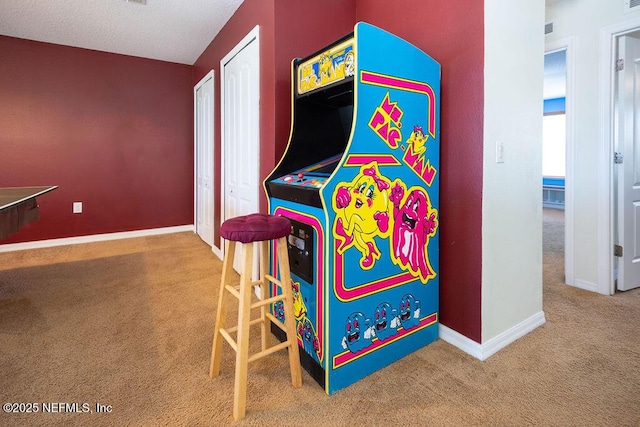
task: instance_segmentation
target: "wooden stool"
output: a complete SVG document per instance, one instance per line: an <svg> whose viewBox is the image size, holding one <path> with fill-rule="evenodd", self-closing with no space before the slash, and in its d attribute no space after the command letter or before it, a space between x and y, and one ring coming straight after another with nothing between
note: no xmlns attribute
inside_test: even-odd
<svg viewBox="0 0 640 427"><path fill-rule="evenodd" d="M288 348L289 362L293 387L297 388L302 385L302 380L295 322L286 237L289 235L291 227L290 221L283 217L257 213L227 220L221 226L220 235L228 241L226 256L224 260L212 350L210 372L210 377L214 378L219 375L222 344L221 338L225 339L236 352L233 418L237 421L245 417L246 401L247 364L282 349ZM243 242L243 260L239 287L230 286L236 242ZM226 328L227 295L234 295L239 300L238 319L237 326ZM249 357L249 325L261 324L261 351ZM280 280L268 274L269 258L269 242L276 239ZM271 347L267 348L267 335L270 331L270 321L286 332L287 340ZM261 279L252 282L253 247L251 243L260 244L260 257ZM268 311L267 305L283 300L286 322L284 325ZM269 281L279 286L283 293L267 299ZM262 299L252 304L251 300L253 285L259 285ZM261 317L251 320L251 310L260 307ZM237 331L237 338L235 342L230 334Z"/></svg>

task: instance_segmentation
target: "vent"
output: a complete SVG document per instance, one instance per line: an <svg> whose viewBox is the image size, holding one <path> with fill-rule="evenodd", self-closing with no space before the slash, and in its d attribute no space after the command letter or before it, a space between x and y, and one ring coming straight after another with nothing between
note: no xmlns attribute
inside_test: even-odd
<svg viewBox="0 0 640 427"><path fill-rule="evenodd" d="M545 35L547 35L553 33L554 29L554 22L552 21L545 24L544 31ZM640 2L640 0L636 0L639 2Z"/></svg>
<svg viewBox="0 0 640 427"><path fill-rule="evenodd" d="M624 3L624 13L629 13L633 12L640 11L640 0L625 0Z"/></svg>

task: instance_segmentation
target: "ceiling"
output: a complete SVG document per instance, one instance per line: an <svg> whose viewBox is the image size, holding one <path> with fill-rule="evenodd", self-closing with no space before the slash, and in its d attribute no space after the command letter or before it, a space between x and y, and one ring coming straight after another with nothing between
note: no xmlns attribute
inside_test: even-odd
<svg viewBox="0 0 640 427"><path fill-rule="evenodd" d="M0 34L20 38L166 61L192 65L238 8L243 0L0 0ZM556 92L563 84L561 76L565 75L565 70L554 65L553 70L545 70L546 81L555 88L551 92ZM544 0L548 7L563 0Z"/></svg>
<svg viewBox="0 0 640 427"><path fill-rule="evenodd" d="M244 0L0 0L0 35L52 43L192 65L238 8Z"/></svg>

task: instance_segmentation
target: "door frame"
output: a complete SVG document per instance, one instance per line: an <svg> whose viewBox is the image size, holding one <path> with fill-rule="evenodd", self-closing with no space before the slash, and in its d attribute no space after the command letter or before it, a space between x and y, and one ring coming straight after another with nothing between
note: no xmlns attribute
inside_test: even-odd
<svg viewBox="0 0 640 427"><path fill-rule="evenodd" d="M225 220L225 129L224 120L225 108L225 65L243 49L252 42L258 43L258 55L256 60L258 79L256 89L258 96L258 102L260 98L260 45L259 32L260 26L258 24L220 60L220 96L221 94L220 109L221 139L221 157L220 161L221 169L220 189L221 187L220 200L220 227ZM258 103L257 125L258 130L257 135L257 144L259 150L260 144L260 122L259 105ZM225 252L225 247L223 238L219 236L220 258L223 259ZM258 170L259 168L259 156L258 154ZM259 183L258 185L258 197L259 195Z"/></svg>
<svg viewBox="0 0 640 427"><path fill-rule="evenodd" d="M575 136L575 52L575 37L569 37L545 43L545 54L562 50L566 50L566 74L565 111L566 125L565 148L565 222L564 226L565 232L564 244L565 260L565 284L580 287L580 283L576 284L574 279L575 265L574 237L575 233L574 188L575 183L574 170Z"/></svg>
<svg viewBox="0 0 640 427"><path fill-rule="evenodd" d="M215 146L215 77L215 71L212 69L195 85L193 90L194 114L194 233L198 233L197 216L198 197L197 178L198 166L197 127L198 123L197 108L197 90L201 88L210 78L214 84L214 90L212 100L212 113L211 118L213 130L211 134L211 144L213 157L212 162L212 172L211 191L213 192L211 200L214 200L213 196L215 193L215 150L213 149ZM212 250L216 255L222 258L220 247L215 245L215 230L214 232ZM215 215L214 208L212 210L214 217L211 222L214 223Z"/></svg>
<svg viewBox="0 0 640 427"><path fill-rule="evenodd" d="M614 241L614 213L616 209L614 197L613 160L615 144L614 111L616 74L614 70L614 66L616 59L618 37L640 30L640 17L600 29L600 51L599 70L601 78L599 80L599 99L600 117L599 121L600 133L598 155L598 286L598 292L605 295L611 295L615 294L614 261L613 249Z"/></svg>

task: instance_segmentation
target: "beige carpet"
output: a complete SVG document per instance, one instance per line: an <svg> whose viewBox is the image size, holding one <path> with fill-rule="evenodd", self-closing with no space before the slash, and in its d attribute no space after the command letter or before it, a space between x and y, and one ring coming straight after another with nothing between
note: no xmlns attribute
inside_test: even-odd
<svg viewBox="0 0 640 427"><path fill-rule="evenodd" d="M211 381L207 375L221 263L192 232L168 235L0 254L0 402L38 402L39 414L0 413L0 425L123 425L144 426L167 425L232 425L233 352L225 346L221 377ZM302 389L290 388L286 354L282 352L250 364L247 416L239 425L274 426L465 425L640 426L640 290L606 297L563 285L562 211L544 211L547 222L545 242L544 309L548 323L481 363L441 339L330 397L304 372ZM87 403L94 413L42 413L42 403ZM111 413L95 413L95 404L111 405Z"/></svg>

